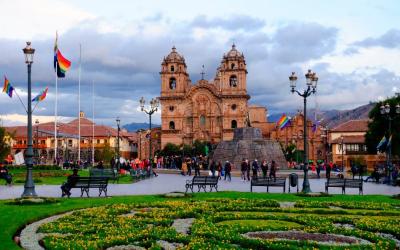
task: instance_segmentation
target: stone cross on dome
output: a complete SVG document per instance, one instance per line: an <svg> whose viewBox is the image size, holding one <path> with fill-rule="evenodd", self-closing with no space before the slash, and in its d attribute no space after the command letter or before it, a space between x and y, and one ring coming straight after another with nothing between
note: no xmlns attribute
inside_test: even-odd
<svg viewBox="0 0 400 250"><path fill-rule="evenodd" d="M202 72L200 73L202 76L201 80L204 80L204 76L205 74L204 69L204 65L202 65Z"/></svg>

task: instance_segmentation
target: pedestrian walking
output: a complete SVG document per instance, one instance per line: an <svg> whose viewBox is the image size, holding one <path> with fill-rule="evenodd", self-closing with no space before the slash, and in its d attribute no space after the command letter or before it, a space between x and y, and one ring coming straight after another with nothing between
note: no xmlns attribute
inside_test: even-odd
<svg viewBox="0 0 400 250"><path fill-rule="evenodd" d="M212 177L215 177L215 172L217 167L215 161L212 160L211 164L210 165L210 169Z"/></svg>
<svg viewBox="0 0 400 250"><path fill-rule="evenodd" d="M276 164L274 160L272 160L270 171L269 177L272 178L273 176L274 180L275 182L276 180L276 174L277 168Z"/></svg>
<svg viewBox="0 0 400 250"><path fill-rule="evenodd" d="M258 168L259 168L257 159L255 159L252 164L252 173L253 173L252 177L253 179L257 179L258 175Z"/></svg>
<svg viewBox="0 0 400 250"><path fill-rule="evenodd" d="M230 162L228 161L227 160L224 167L225 173L224 180L226 180L228 176L228 182L229 181L231 181L231 171L232 167Z"/></svg>
<svg viewBox="0 0 400 250"><path fill-rule="evenodd" d="M250 181L250 164L248 159L246 159L247 167L246 173L247 177L247 180Z"/></svg>
<svg viewBox="0 0 400 250"><path fill-rule="evenodd" d="M246 180L247 170L248 166L245 158L242 159L241 168L241 177L244 183Z"/></svg>
<svg viewBox="0 0 400 250"><path fill-rule="evenodd" d="M222 176L222 166L221 162L218 162L217 166L218 176L218 180L221 180L222 179L221 174Z"/></svg>
<svg viewBox="0 0 400 250"><path fill-rule="evenodd" d="M268 165L266 160L263 160L261 165L262 175L263 173L263 178L266 178L267 177Z"/></svg>

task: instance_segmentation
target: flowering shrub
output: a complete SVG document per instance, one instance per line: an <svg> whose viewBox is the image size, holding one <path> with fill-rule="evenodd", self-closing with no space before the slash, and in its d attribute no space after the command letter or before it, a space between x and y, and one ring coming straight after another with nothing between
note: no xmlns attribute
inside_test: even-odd
<svg viewBox="0 0 400 250"><path fill-rule="evenodd" d="M39 232L46 235L43 241L47 249L106 249L113 246L122 245L135 245L152 249L162 249L159 240L182 244L182 249L311 249L315 248L324 249L396 249L395 240L381 237L377 232L384 232L400 239L400 218L398 209L394 205L381 203L377 205L370 203L300 201L296 204L296 208L280 208L278 202L271 200L243 199L212 199L203 201L183 199L158 202L153 202L129 205L125 204L110 205L80 210L40 227ZM333 241L328 243L315 241L301 240L269 239L248 238L245 234L249 232L278 231L287 231L294 230L310 233L331 234L354 237L365 240L361 243L346 245L337 244ZM173 226L174 220L180 218L196 218L187 234L177 232ZM352 225L347 227L336 226L340 224Z"/></svg>

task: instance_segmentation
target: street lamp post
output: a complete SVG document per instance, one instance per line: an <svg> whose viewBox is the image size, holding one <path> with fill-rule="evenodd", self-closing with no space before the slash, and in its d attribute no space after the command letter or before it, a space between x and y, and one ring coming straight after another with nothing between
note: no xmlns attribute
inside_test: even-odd
<svg viewBox="0 0 400 250"><path fill-rule="evenodd" d="M116 120L117 126L117 168L119 168L120 160L120 119L118 116Z"/></svg>
<svg viewBox="0 0 400 250"><path fill-rule="evenodd" d="M303 193L307 193L311 192L310 185L308 178L308 156L307 133L307 99L311 94L315 94L317 86L318 78L315 73L311 72L309 69L306 75L305 73L307 87L302 93L295 89L296 87L297 76L293 71L291 76L289 76L291 90L292 94L296 92L299 96L303 97L304 103L303 132L304 154L304 175L302 191Z"/></svg>
<svg viewBox="0 0 400 250"><path fill-rule="evenodd" d="M400 104L397 104L395 107L394 114L391 115L390 112L391 112L391 108L389 104L388 103L384 105L382 104L380 107L380 112L388 121L388 133L389 133L388 137L390 138L392 135L391 127L391 123L395 116L400 114ZM391 158L391 150L392 148L391 143L392 145L391 141L388 145L389 146L388 151L388 152L386 155L386 159L388 168L390 169L392 165ZM389 179L390 177L390 170L389 172Z"/></svg>
<svg viewBox="0 0 400 250"><path fill-rule="evenodd" d="M31 90L31 67L33 62L33 58L35 50L31 46L31 42L27 42L27 44L23 51L25 55L25 61L27 65L28 77L28 98L27 123L28 147L27 146L26 160L27 172L22 197L37 197L35 190L35 185L34 185L32 169L33 169L33 156L32 133L32 123Z"/></svg>
<svg viewBox="0 0 400 250"><path fill-rule="evenodd" d="M151 117L153 114L153 113L157 111L159 106L159 102L158 98L152 98L150 102L150 109L148 109L148 110L144 108L145 104L145 100L144 97L141 97L140 101L139 99L141 110L142 111L149 115L149 128L150 132L149 141L149 158L151 168L152 166L152 144L151 131L152 127Z"/></svg>

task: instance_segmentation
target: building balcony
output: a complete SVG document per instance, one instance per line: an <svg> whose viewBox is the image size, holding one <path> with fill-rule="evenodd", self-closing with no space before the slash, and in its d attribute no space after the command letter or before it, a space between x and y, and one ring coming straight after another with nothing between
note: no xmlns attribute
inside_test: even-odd
<svg viewBox="0 0 400 250"><path fill-rule="evenodd" d="M16 144L11 147L14 149L27 149L28 145L26 144ZM39 149L46 149L47 147L47 145L45 144L37 144L39 145L34 144L32 145L34 149L38 148Z"/></svg>

